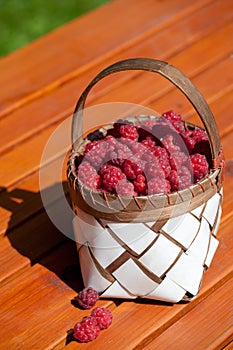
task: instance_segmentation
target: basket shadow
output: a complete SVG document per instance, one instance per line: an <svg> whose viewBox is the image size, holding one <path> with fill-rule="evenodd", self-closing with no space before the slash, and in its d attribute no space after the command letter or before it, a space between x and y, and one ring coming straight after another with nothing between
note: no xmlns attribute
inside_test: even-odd
<svg viewBox="0 0 233 350"><path fill-rule="evenodd" d="M40 192L34 192L17 188L10 191L3 187L0 187L0 206L10 212L10 216L9 221L4 229L4 233L13 248L21 255L29 259L32 266L38 263L55 274L61 280L71 288L77 292L84 287L83 286L75 239L66 236L52 223L43 206ZM47 196L53 195L58 189L58 183L43 190ZM69 232L72 232L72 218L70 214L70 217L64 217L64 224L68 226ZM62 183L65 196L68 192L68 186L66 180ZM56 206L60 211L59 198L50 204Z"/></svg>

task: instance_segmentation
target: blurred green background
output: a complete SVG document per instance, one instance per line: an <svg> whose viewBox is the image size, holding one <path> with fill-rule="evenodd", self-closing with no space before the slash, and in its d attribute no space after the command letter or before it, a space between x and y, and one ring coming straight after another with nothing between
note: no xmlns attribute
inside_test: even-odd
<svg viewBox="0 0 233 350"><path fill-rule="evenodd" d="M3 56L21 47L35 39L56 28L89 11L109 1L110 0L27 0L0 0L0 56Z"/></svg>

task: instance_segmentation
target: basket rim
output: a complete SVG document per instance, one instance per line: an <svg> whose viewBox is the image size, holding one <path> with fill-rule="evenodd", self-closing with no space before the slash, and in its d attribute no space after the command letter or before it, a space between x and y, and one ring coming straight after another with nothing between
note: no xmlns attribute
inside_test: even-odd
<svg viewBox="0 0 233 350"><path fill-rule="evenodd" d="M172 192L168 194L153 194L145 196L123 196L116 194L109 193L94 189L88 187L81 182L75 172L76 168L75 163L75 158L83 153L84 145L91 141L87 139L88 134L80 140L80 148L77 150L71 149L67 169L67 176L70 182L69 186L72 193L77 192L78 196L77 205L86 212L92 211L97 217L110 218L115 215L118 217L120 216L120 221L127 221L127 218L123 217L130 208L131 215L136 215L143 212L145 209L145 213L152 213L152 211L158 211L159 206L158 201L162 207L166 208L170 207L174 208L176 204L184 206L185 203L191 204L192 209L194 209L203 203L203 197L206 200L212 197L219 189L221 185L222 165L221 163L218 169L210 169L207 175L196 183L184 189ZM181 121L187 126L191 128L198 128L204 130L203 128L187 121ZM137 120L141 117L149 119L154 119L159 117L157 116L147 116L141 115L136 117L132 116L131 120L133 118ZM118 199L118 213L116 214L116 208L111 204ZM94 130L106 130L105 127L109 127L113 125L107 124ZM101 213L98 209L99 205L106 209L108 212ZM92 208L86 203L88 197Z"/></svg>

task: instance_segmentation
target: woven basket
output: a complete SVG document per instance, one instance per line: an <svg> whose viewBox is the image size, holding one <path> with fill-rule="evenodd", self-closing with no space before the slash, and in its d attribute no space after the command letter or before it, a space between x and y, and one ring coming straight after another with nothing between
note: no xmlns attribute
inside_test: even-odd
<svg viewBox="0 0 233 350"><path fill-rule="evenodd" d="M222 191L222 178L223 158L219 135L214 118L206 102L201 94L186 76L177 69L165 62L143 58L136 58L118 62L106 68L93 79L81 95L74 112L72 130L73 145L70 155L67 171L70 193L75 214L73 222L84 285L94 287L102 297L111 298L133 298L141 297L175 303L181 300L189 301L198 294L205 270L209 267L218 245L216 237L221 215ZM126 197L104 193L89 189L80 182L75 173L75 159L83 150L84 141L80 139L84 105L89 92L96 83L107 75L124 70L144 70L159 73L180 89L193 105L204 125L210 141L212 160L212 167L208 175L197 183L184 190L162 195L153 195L141 197ZM142 115L135 118L144 118Z"/></svg>

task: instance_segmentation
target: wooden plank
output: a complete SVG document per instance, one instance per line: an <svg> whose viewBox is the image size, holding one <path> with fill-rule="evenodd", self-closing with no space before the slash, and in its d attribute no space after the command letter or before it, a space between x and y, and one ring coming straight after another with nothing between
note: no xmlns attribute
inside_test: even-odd
<svg viewBox="0 0 233 350"><path fill-rule="evenodd" d="M35 173L18 185L15 184L15 189L9 190L0 194L0 235L4 234L6 230L10 230L28 217L39 211L42 207L42 205L39 191L44 189L39 187L38 173ZM219 127L221 137L230 131L231 111L231 105L232 101L230 92L209 104L216 117L216 121ZM196 115L190 118L191 122L199 124L199 120ZM47 183L45 190L48 191L52 185L51 183ZM231 151L228 146L227 141L225 147L227 152ZM9 220L13 212L14 214L13 220ZM62 180L66 180L66 176L64 175ZM233 158L233 155L229 155L228 158ZM231 197L228 199L231 206ZM225 118L222 118L223 114Z"/></svg>
<svg viewBox="0 0 233 350"><path fill-rule="evenodd" d="M175 350L182 349L193 349L197 350L208 349L221 349L233 339L233 311L232 307L233 298L232 293L233 283L233 279L231 279L192 310L164 332L143 349L148 350L165 350L170 348Z"/></svg>
<svg viewBox="0 0 233 350"><path fill-rule="evenodd" d="M58 348L62 348L65 345L67 333L73 326L85 316L89 315L89 310L82 310L74 306L71 301L78 294L53 273L42 266L37 264L14 280L1 288L1 303L0 307L1 321L4 326L0 328L1 344L1 349L25 349L42 350ZM98 301L97 305L107 307L113 309L115 304L111 301L106 301ZM54 259L53 264L57 264L57 260L60 253Z"/></svg>
<svg viewBox="0 0 233 350"><path fill-rule="evenodd" d="M138 302L124 302L117 307L113 312L113 323L110 330L104 333L92 344L87 344L85 349L92 349L93 345L95 350L100 350L106 347L111 350L120 349L118 350L141 349L165 331L169 327L189 312L204 299L208 300L211 293L233 277L233 268L231 263L231 259L233 252L232 232L231 221L229 220L227 225L221 227L219 233L220 245L209 270L205 273L203 286L198 297L188 304L178 304L172 305L156 302L144 300L138 300ZM67 350L75 349L79 348L76 343L72 342L67 346Z"/></svg>
<svg viewBox="0 0 233 350"><path fill-rule="evenodd" d="M198 58L195 69L204 69L212 61L229 51L228 38L232 38L232 33L229 28L212 34L211 33L232 19L232 14L229 10L230 0L223 2L219 0L204 7L177 22L173 23L159 32L153 33L147 38L139 42L135 45L117 53L113 56L115 61L128 57L135 57L139 56L150 57L159 57L166 60L178 51L183 50L186 46L198 41L204 40L204 46L207 47L206 41L210 43L207 51L208 57L202 58L203 50L199 45L199 51L192 53ZM27 104L24 108L19 108L4 118L0 119L0 128L2 132L2 136L0 140L0 152L3 152L33 135L47 126L72 114L78 95L77 91L81 92L84 87L97 72L113 62L113 58L108 58L83 74L79 74L77 78L72 80L52 91ZM120 86L120 92L119 97L121 101L126 91L122 92L122 85L127 80L137 76L134 72L130 74L125 72L102 81L93 92L88 100L92 100L100 94L105 94L109 89L109 85L113 91L114 86ZM146 92L142 91L144 96L150 96L152 92L150 85L156 82L155 78L150 76L147 85L145 82ZM129 88L137 88L136 80L133 80ZM227 39L223 41L221 34ZM179 40L182 34L183 41ZM33 115L33 118L29 118L28 115ZM129 96L125 94L125 99ZM169 35L172 31L173 36ZM205 39L202 38L208 35Z"/></svg>
<svg viewBox="0 0 233 350"><path fill-rule="evenodd" d="M229 55L226 58L221 60L217 63L196 76L191 76L186 70L184 66L183 72L190 77L192 81L201 92L208 103L213 103L216 99L220 98L231 91L233 87L233 71L232 69L233 65L232 60ZM189 101L186 98L177 88L173 88L165 95L158 98L151 98L151 102L149 102L149 107L154 108L160 112L166 111L168 109L173 109L184 116L186 115L188 116L190 112L193 113L193 109L190 109L191 105ZM212 84L213 79L216 79L216 75L218 78L217 84ZM177 68L182 66L175 60ZM174 59L170 62L174 64ZM195 59L191 64L195 64ZM187 64L190 65L190 62ZM227 71L227 74L224 73Z"/></svg>
<svg viewBox="0 0 233 350"><path fill-rule="evenodd" d="M31 139L27 140L16 148L9 151L2 156L2 171L0 175L0 183L7 188L20 180L36 171L40 165L41 155L49 137L58 125L55 124L44 130L35 137ZM193 81L199 88L202 86L203 93L207 101L213 101L213 99L223 95L224 93L229 91L233 84L233 77L231 73L233 70L229 71L228 75L222 74L226 69L231 67L232 64L231 59L227 59L215 65L201 74L193 77ZM177 88L172 92L150 104L151 108L156 103L156 109L160 111L164 111L168 109L173 108L182 114L185 110L186 106L190 106L189 102L184 98L177 98L177 94L180 94ZM206 84L206 81L211 81L216 75L219 76L218 81L218 86L215 84ZM219 94L219 89L223 90L223 92Z"/></svg>
<svg viewBox="0 0 233 350"><path fill-rule="evenodd" d="M210 0L198 1L192 3L182 0L175 4L172 0L168 0L161 2L156 2L152 0L145 0L143 3L139 0L129 0L127 5L131 12L129 17L127 10L125 12L124 0L119 0L110 3L100 9L98 9L68 24L61 29L57 29L51 33L16 52L2 59L0 63L1 77L1 87L8 86L8 89L2 88L0 102L2 115L9 112L32 99L36 98L42 94L55 88L59 85L76 76L81 72L100 62L103 58L110 55L113 56L117 51L134 44L148 35L148 32L161 29L172 21L177 21L184 16L211 2ZM105 31L106 19L112 18L108 23L108 30ZM57 43L64 43L58 46ZM89 26L91 22L94 26Z"/></svg>
<svg viewBox="0 0 233 350"><path fill-rule="evenodd" d="M5 237L0 240L0 250L1 254L0 257L1 261L0 276L0 282L5 283L19 273L28 268L46 253L66 240L66 238L52 223L45 212L41 213L33 218L28 220L15 229ZM71 226L71 221L66 223Z"/></svg>
<svg viewBox="0 0 233 350"><path fill-rule="evenodd" d="M75 296L75 292L70 287L80 290L81 284L79 272L77 267L77 276L72 268L76 266L75 247L72 242L69 242L38 262L35 266L21 274L1 288L1 302L0 310L5 327L0 332L3 345L7 344L17 350L23 340L28 348L30 344L37 349L34 343L38 338L38 349L45 349L55 342L64 343L67 330L71 328L76 321L80 320L83 315L87 315L87 312L81 312L77 309L73 310L70 306L70 300ZM126 338L130 350L141 341L146 342L160 334L164 329L172 324L225 281L233 275L231 260L233 249L233 242L231 238L231 220L218 231L221 244L217 252L211 267L206 273L201 293L197 300L189 304L177 304L172 307L167 304L145 301L139 301L135 303L124 302L113 311L114 321L109 331L103 332L94 344L96 350L103 349L103 344L108 344L109 349L115 349L115 345L124 350ZM23 319L23 323L16 326L12 320L17 318ZM100 305L113 306L111 302L101 300ZM73 342L66 348L70 349L79 344ZM17 333L17 337L13 337L13 332ZM46 328L40 326L46 324ZM21 342L17 343L20 337ZM91 344L86 347L91 348ZM27 332L22 331L26 328ZM119 331L121 335L119 340ZM136 332L138 336L134 337Z"/></svg>
<svg viewBox="0 0 233 350"><path fill-rule="evenodd" d="M224 347L224 350L232 350L233 348L233 342L230 343Z"/></svg>

